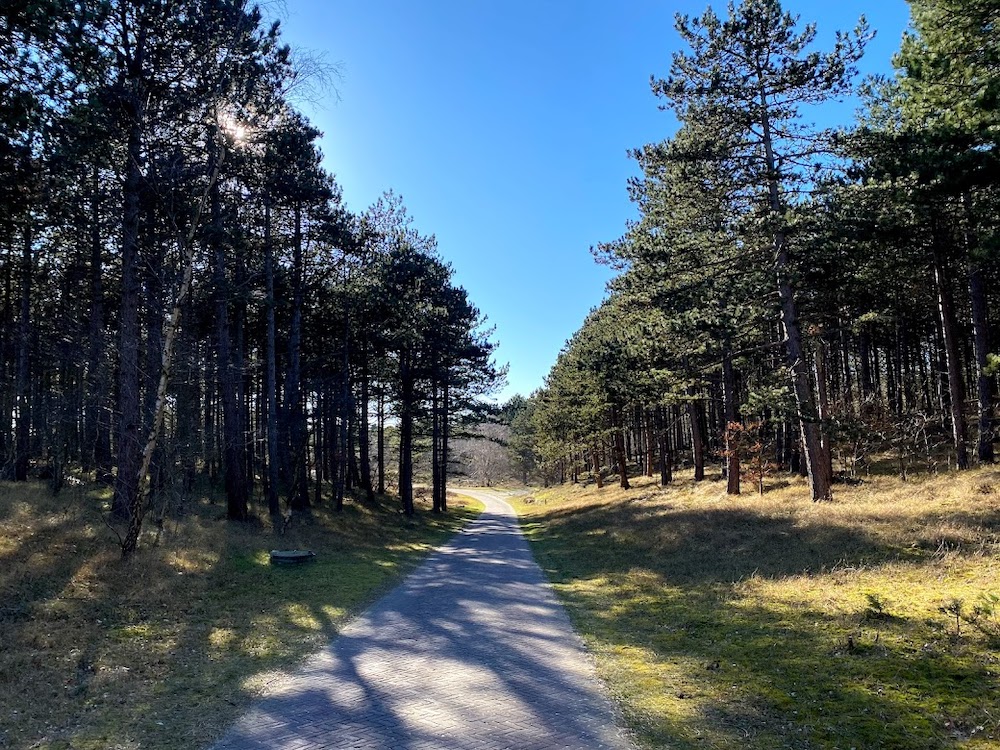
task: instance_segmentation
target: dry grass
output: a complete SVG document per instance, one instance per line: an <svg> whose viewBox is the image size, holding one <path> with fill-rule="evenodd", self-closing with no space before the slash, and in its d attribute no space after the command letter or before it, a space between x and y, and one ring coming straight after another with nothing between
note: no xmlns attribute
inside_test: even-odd
<svg viewBox="0 0 1000 750"><path fill-rule="evenodd" d="M565 487L538 492L519 508L540 562L548 571L597 658L601 670L642 742L650 747L707 748L1000 748L1000 598L1000 471L983 469L905 482L878 476L857 487L838 486L834 504L813 504L798 479L763 495L726 496L723 482L681 482L665 491L640 478L633 489Z"/></svg>
<svg viewBox="0 0 1000 750"><path fill-rule="evenodd" d="M224 508L204 501L190 503L181 518L167 522L156 544L151 533L133 564L123 565L101 514L108 497L90 488L71 488L55 499L41 486L0 485L0 747L89 750L158 748L179 750L207 746L250 701L264 691L277 670L289 669L333 634L345 619L399 579L431 547L441 542L481 509L473 501L453 500L456 511L441 519L427 513L410 522L390 507L351 504L340 516L318 509L308 518L295 520L284 536L275 536L265 524L230 524L223 520ZM269 548L311 548L319 554L314 564L293 568L272 568L268 563Z"/></svg>

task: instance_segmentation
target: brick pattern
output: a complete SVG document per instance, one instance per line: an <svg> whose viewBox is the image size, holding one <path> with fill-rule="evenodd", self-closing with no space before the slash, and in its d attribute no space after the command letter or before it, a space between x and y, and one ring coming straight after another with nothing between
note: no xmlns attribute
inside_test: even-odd
<svg viewBox="0 0 1000 750"><path fill-rule="evenodd" d="M346 627L328 647L310 659L301 670L274 686L266 697L233 726L213 750L588 750L628 750L633 746L615 724L613 709L596 677L582 643L531 554L509 505L496 492L470 492L487 505L483 514L445 546L433 553L406 581Z"/></svg>

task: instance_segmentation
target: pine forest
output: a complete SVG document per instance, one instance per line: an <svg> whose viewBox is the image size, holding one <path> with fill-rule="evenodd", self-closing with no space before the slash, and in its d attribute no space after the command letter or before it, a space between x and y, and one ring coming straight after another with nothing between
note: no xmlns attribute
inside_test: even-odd
<svg viewBox="0 0 1000 750"><path fill-rule="evenodd" d="M2 28L3 182L2 422L0 452L6 477L22 482L35 470L58 492L73 467L114 487L109 519L126 558L133 553L150 509L162 516L171 495L189 493L201 477L224 488L228 519L247 520L256 492L272 515L328 501L341 508L346 493L356 489L369 497L396 486L404 513L413 514L413 443L431 441L434 510L445 509L449 429L502 379L483 319L436 250L435 238L417 233L400 198L389 191L365 212L349 212L333 177L322 168L316 131L291 103L298 88L323 85L322 66L297 63L275 24L268 23L259 8L239 1L65 3L54 1L8 7Z"/></svg>
<svg viewBox="0 0 1000 750"><path fill-rule="evenodd" d="M677 19L685 49L675 54L665 78L652 77L652 92L680 124L673 137L632 150L641 172L627 187L639 213L618 240L593 247L595 258L617 270L608 296L563 348L542 389L513 407L513 459L523 472L550 483L614 475L625 488L632 468L667 484L679 466L703 480L708 466L720 466L731 494L741 493L741 479L762 493L768 478L787 471L807 476L813 501L834 499L836 482L854 482L879 461L905 478L910 471L989 464L995 457L996 340L997 204L997 3L990 0L913 0L911 29L893 61L896 76L856 80L855 67L873 33L865 24L836 36L829 49L817 50L816 28L783 10L778 2L743 2L722 16L712 12ZM811 124L824 103L859 96L858 122L850 128L823 129Z"/></svg>
<svg viewBox="0 0 1000 750"><path fill-rule="evenodd" d="M217 0L4 0L0 5L0 748L39 750L430 748L993 750L1000 748L1000 419L1000 0L659 0L652 2Z"/></svg>

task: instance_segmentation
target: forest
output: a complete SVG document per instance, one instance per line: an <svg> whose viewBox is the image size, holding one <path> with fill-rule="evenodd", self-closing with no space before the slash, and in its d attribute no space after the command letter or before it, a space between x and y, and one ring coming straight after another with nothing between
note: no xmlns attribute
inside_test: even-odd
<svg viewBox="0 0 1000 750"><path fill-rule="evenodd" d="M664 141L633 145L632 219L590 252L615 273L604 298L566 343L539 390L496 404L505 376L493 332L437 246L391 189L364 210L350 209L319 148L321 134L302 111L310 99L336 95L330 68L287 44L267 5L235 0L6 0L0 18L0 700L0 747L66 750L211 747L263 696L277 697L281 711L251 710L289 747L361 741L336 718L345 705L394 747L512 736L503 727L556 727L564 721L590 732L595 715L572 700L556 707L545 659L580 685L552 621L571 623L636 747L996 748L1000 622L1000 469L997 465L1000 285L1000 0L909 0L910 22L887 76L862 78L857 70L875 31L818 29L774 0L736 0L676 21L679 49L651 78L648 106L664 109ZM367 609L389 632L384 642L342 628ZM380 663L370 674L350 655L345 678L332 655L338 641ZM445 26L456 4L427 3L427 14ZM852 124L827 128L831 113L858 106ZM462 495L460 481L499 488ZM396 586L417 570L418 587Z"/></svg>
<svg viewBox="0 0 1000 750"><path fill-rule="evenodd" d="M43 477L54 491L83 477L113 486L108 518L126 558L134 552L147 513L162 517L174 500L206 481L225 494L228 519L250 519L257 504L273 515L396 490L405 513L413 514L414 454L426 464L435 510L444 510L455 425L483 421L483 400L503 379L485 321L427 235L419 234L400 197L390 191L364 211L349 211L334 177L321 167L320 135L294 103L325 85L323 65L293 52L258 6L230 0L77 3L11 3L0 29L2 295L0 299L0 472L12 481ZM913 0L911 27L894 59L893 77L858 80L855 68L872 34L863 20L822 52L815 30L773 2L754 2L678 21L685 48L650 86L680 125L672 137L631 151L640 171L627 187L638 212L618 240L593 247L595 259L618 270L607 297L565 345L542 388L499 409L501 423L474 429L492 449L506 441L517 479L547 482L657 474L665 485L682 468L701 480L716 462L734 495L748 481L760 492L779 471L807 475L813 500L832 500L835 483L854 481L880 463L899 473L993 462L995 449L997 228L998 55L995 0ZM863 102L853 126L828 130L808 124L825 105L849 96Z"/></svg>
<svg viewBox="0 0 1000 750"><path fill-rule="evenodd" d="M14 0L0 17L0 277L0 471L7 480L45 479L54 493L67 483L96 480L114 486L106 518L126 559L133 555L148 515L160 523L173 504L206 483L224 493L227 519L243 522L262 509L276 516L324 502L341 509L345 496L398 492L403 513L414 514L414 453L427 457L435 511L446 510L450 433L502 379L485 321L436 249L435 238L417 232L400 197L390 191L363 212L349 211L334 177L322 168L317 131L296 107L297 97L314 95L328 83L323 63L293 52L258 6L238 0L182 0L71 2Z"/></svg>
<svg viewBox="0 0 1000 750"><path fill-rule="evenodd" d="M512 455L523 476L545 482L602 481L612 475L627 489L630 471L658 477L666 485L681 466L701 481L712 464L720 466L729 494L741 493L741 479L763 494L770 477L781 472L806 475L813 501L831 501L837 482L856 482L874 469L899 475L994 462L996 435L998 191L1000 6L995 0L911 0L911 25L893 59L894 76L857 80L856 66L873 34L862 17L854 31L838 32L827 50L815 29L770 0L730 4L727 14L677 18L684 50L675 53L665 77L652 76L652 93L680 124L673 136L631 151L641 173L627 185L638 214L617 240L592 248L596 259L617 269L607 297L565 345L540 391L512 406ZM853 126L830 129L810 124L823 109L850 96L862 102Z"/></svg>

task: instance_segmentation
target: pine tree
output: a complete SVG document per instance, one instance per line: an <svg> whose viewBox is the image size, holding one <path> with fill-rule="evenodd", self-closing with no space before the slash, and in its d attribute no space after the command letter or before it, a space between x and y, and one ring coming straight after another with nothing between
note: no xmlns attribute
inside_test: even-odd
<svg viewBox="0 0 1000 750"><path fill-rule="evenodd" d="M800 110L847 93L855 64L869 36L863 21L851 35L838 33L834 50L826 54L810 51L816 32L814 24L798 30L798 19L782 9L779 0L747 0L738 5L730 4L727 19L721 19L710 10L694 19L678 15L677 29L691 51L675 53L669 78L652 80L653 92L664 98L682 122L721 129L718 141L731 147L723 156L740 188L743 199L758 219L758 228L741 239L750 245L766 242L779 300L791 384L795 397L813 500L829 500L832 496L828 439L824 434L809 374L799 315L787 218L791 207L801 198L830 147L828 134L811 130L802 124ZM693 152L690 159L721 158L718 154Z"/></svg>

